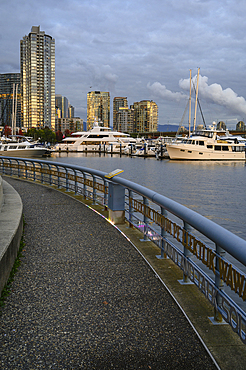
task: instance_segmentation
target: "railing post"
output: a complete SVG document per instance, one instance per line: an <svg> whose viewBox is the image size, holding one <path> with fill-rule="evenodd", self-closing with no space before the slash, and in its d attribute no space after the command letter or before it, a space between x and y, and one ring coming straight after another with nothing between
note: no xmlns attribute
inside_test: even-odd
<svg viewBox="0 0 246 370"><path fill-rule="evenodd" d="M114 183L110 181L109 180L108 195L108 203L109 219L112 223L117 224L121 224L125 222L125 189L122 185Z"/></svg>
<svg viewBox="0 0 246 370"><path fill-rule="evenodd" d="M132 190L129 190L128 188L128 192L129 206L129 227L133 228L134 227L132 223L132 204L131 206L132 192L133 194Z"/></svg>
<svg viewBox="0 0 246 370"><path fill-rule="evenodd" d="M57 185L58 189L61 188L60 183L59 168L60 167L56 166L57 176Z"/></svg>
<svg viewBox="0 0 246 370"><path fill-rule="evenodd" d="M166 241L163 239L167 236L166 227L161 227L161 255L157 255L155 256L159 259L166 259L168 258L166 252ZM166 210L162 207L161 208L161 215L165 217L167 217L168 214Z"/></svg>
<svg viewBox="0 0 246 370"><path fill-rule="evenodd" d="M36 181L36 169L34 161L33 163L32 163L34 168L33 175L33 181Z"/></svg>
<svg viewBox="0 0 246 370"><path fill-rule="evenodd" d="M107 182L104 178L103 180L104 184L104 206L106 211L107 209L107 191L106 193L107 186Z"/></svg>
<svg viewBox="0 0 246 370"><path fill-rule="evenodd" d="M75 186L74 191L75 195L77 195L77 186L78 188L77 181L77 174L76 170L72 170L74 171L74 178L75 176L74 185Z"/></svg>
<svg viewBox="0 0 246 370"><path fill-rule="evenodd" d="M44 164L40 163L41 171L41 183L45 182L44 181L43 170L43 165Z"/></svg>
<svg viewBox="0 0 246 370"><path fill-rule="evenodd" d="M49 170L50 171L49 176L49 185L52 185L52 179L51 166L52 165L48 164Z"/></svg>
<svg viewBox="0 0 246 370"><path fill-rule="evenodd" d="M185 232L184 246L184 250L183 253L185 258L184 269L185 270L186 269L185 266L187 266L186 261L186 257L187 259L190 255L191 257L191 252L185 246L185 244L187 244L189 243L188 234L192 229L192 228L188 223L184 221L184 230L188 232L186 234ZM182 284L193 284L188 277L184 270L183 274L183 277Z"/></svg>
<svg viewBox="0 0 246 370"><path fill-rule="evenodd" d="M145 241L149 240L147 234L148 236L148 217L146 216L146 212L144 211L144 215L143 219L144 225L144 237L143 241ZM143 208L145 209L148 205L149 203L147 198L145 197L143 197L143 203L145 207Z"/></svg>
<svg viewBox="0 0 246 370"><path fill-rule="evenodd" d="M96 178L93 174L92 178L93 176L93 204L97 203L96 202L97 193L96 190Z"/></svg>
<svg viewBox="0 0 246 370"><path fill-rule="evenodd" d="M68 172L67 168L65 168L66 174L66 192L70 191L69 190L69 185Z"/></svg>
<svg viewBox="0 0 246 370"><path fill-rule="evenodd" d="M225 253L225 252L221 247L216 244L216 252L215 271L215 286L221 291L223 291L224 287L224 281L220 278L219 265L219 256L224 257ZM223 320L223 318L220 312L214 308L214 320L221 323ZM222 297L217 292L216 298L216 302L218 307L221 307L222 305Z"/></svg>
<svg viewBox="0 0 246 370"><path fill-rule="evenodd" d="M83 177L84 181L83 185L84 199L86 199L86 193L87 189L86 184L86 175L83 171Z"/></svg>
<svg viewBox="0 0 246 370"><path fill-rule="evenodd" d="M11 167L12 163L11 159L9 160L10 164L10 176L12 176L12 165Z"/></svg>

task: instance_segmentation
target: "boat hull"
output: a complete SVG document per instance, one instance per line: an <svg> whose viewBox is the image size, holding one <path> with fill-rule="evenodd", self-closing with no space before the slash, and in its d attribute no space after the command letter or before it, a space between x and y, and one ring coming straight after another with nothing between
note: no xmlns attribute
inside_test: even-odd
<svg viewBox="0 0 246 370"><path fill-rule="evenodd" d="M28 148L26 149L16 149L0 150L0 156L19 157L41 157L48 156L52 153L51 152L45 149L39 148Z"/></svg>
<svg viewBox="0 0 246 370"><path fill-rule="evenodd" d="M245 161L245 152L220 151L210 150L208 150L192 148L173 144L169 145L168 144L166 145L168 153L170 159L175 160L207 160L205 161L212 160L219 160L223 161L227 160L236 161Z"/></svg>

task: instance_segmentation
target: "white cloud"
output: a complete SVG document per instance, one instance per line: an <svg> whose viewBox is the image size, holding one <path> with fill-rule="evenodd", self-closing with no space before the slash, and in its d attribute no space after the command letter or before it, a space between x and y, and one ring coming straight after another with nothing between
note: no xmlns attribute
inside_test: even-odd
<svg viewBox="0 0 246 370"><path fill-rule="evenodd" d="M199 79L198 92L198 96L210 102L214 103L218 105L226 108L231 111L242 115L246 115L246 100L242 96L238 96L236 92L235 92L230 88L223 89L221 85L217 83L214 83L210 85L208 83L208 77L204 76L200 76ZM185 90L189 90L190 83L189 79L181 79L179 82L180 87ZM197 75L192 80L196 88L196 81Z"/></svg>

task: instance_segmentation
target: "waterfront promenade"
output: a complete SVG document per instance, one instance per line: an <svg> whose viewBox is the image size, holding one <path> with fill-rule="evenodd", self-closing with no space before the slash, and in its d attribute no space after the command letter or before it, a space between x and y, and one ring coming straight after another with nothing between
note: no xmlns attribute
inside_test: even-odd
<svg viewBox="0 0 246 370"><path fill-rule="evenodd" d="M105 220L80 202L48 187L4 177L19 193L23 201L25 226L25 245L21 264L12 286L12 290L2 310L0 332L0 369L173 369L217 369L187 320L164 286L128 240Z"/></svg>

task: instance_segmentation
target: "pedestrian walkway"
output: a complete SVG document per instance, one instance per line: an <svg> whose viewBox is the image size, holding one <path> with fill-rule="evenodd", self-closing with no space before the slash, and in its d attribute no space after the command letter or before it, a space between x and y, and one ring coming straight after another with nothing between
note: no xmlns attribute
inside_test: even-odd
<svg viewBox="0 0 246 370"><path fill-rule="evenodd" d="M121 233L100 216L78 201L48 187L4 177L17 190L23 200L25 227L25 245L21 264L12 286L12 291L2 310L0 330L0 369L170 369L216 369L215 365L186 319L163 285L139 254Z"/></svg>

